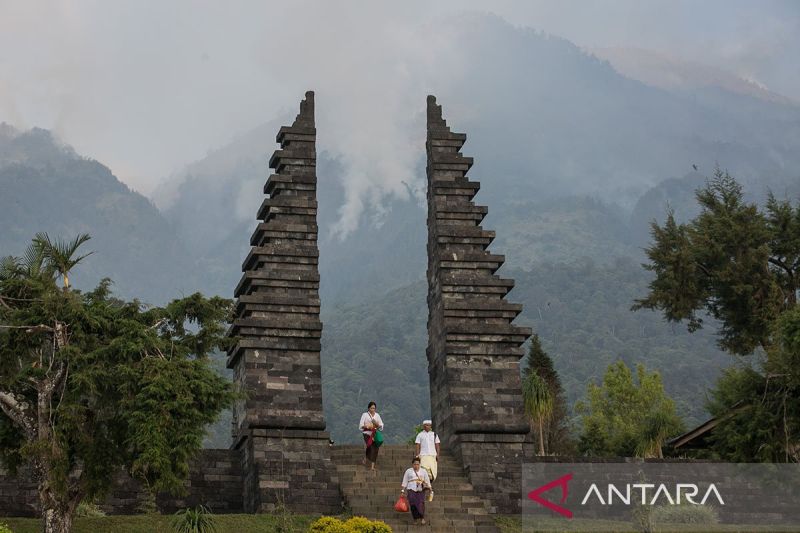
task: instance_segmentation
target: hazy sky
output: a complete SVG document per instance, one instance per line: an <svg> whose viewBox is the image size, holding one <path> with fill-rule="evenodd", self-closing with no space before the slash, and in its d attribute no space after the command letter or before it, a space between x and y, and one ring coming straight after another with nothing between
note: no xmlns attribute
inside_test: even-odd
<svg viewBox="0 0 800 533"><path fill-rule="evenodd" d="M800 1L681 0L529 1L296 2L94 1L28 2L0 0L0 119L22 128L38 126L54 130L79 152L105 162L124 181L140 192L150 195L164 178L238 134L289 110L294 111L305 89L317 89L319 124L336 124L337 135L320 133L320 149L347 154L352 189L348 200L355 207L375 195L403 191L399 178L377 190L369 185L381 175L402 175L408 168L395 168L420 150L416 115L423 109L425 94L435 90L434 50L459 47L436 22L463 10L490 11L517 26L528 26L564 37L586 48L619 46L649 49L726 69L800 102ZM468 57L446 68L468 69Z"/></svg>

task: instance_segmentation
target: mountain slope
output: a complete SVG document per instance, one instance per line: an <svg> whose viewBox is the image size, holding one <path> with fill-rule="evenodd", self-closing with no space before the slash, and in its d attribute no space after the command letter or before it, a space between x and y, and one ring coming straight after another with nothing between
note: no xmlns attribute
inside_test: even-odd
<svg viewBox="0 0 800 533"><path fill-rule="evenodd" d="M695 164L708 176L718 162L751 189L777 188L800 181L800 107L739 94L714 85L695 91L666 91L622 76L612 66L563 39L515 27L492 15L466 15L445 20L438 27L455 45L438 48L428 67L408 74L421 76L419 104L422 110L425 89L436 93L447 109L452 126L469 136L463 153L476 159L469 176L483 184L477 201L490 207L487 226L497 231L499 248L514 266L528 268L540 261L552 261L587 256L606 261L618 255L638 256L642 240L619 236L640 196L667 178L684 175ZM367 204L357 231L341 239L330 234L343 203L348 154L325 153L323 145L318 158L322 295L339 303L382 292L418 279L425 268L425 208L415 200L386 197ZM172 203L164 212L202 257L203 264L214 274L213 290L228 294L238 278L238 262L243 256L268 172L266 161L276 146L273 139L280 121L272 121L242 136L174 176ZM414 171L404 181L413 185L424 183L424 145L420 140L418 160L405 162ZM637 220L662 217L664 205L650 204L654 211L639 213ZM421 191L412 191L411 198L423 198ZM594 207L586 197L601 200ZM352 150L370 150L369 146L356 146Z"/></svg>
<svg viewBox="0 0 800 533"><path fill-rule="evenodd" d="M170 297L191 289L192 262L170 225L148 199L132 191L99 162L78 156L71 148L62 146L48 131L37 129L26 132L19 132L6 125L0 134L0 211L0 255L20 255L36 233L42 231L48 232L50 236L70 239L80 233L89 233L93 239L83 247L96 252L75 269L73 279L78 288L92 288L102 277L111 277L115 283L115 290L123 297L138 297L148 302L159 303Z"/></svg>

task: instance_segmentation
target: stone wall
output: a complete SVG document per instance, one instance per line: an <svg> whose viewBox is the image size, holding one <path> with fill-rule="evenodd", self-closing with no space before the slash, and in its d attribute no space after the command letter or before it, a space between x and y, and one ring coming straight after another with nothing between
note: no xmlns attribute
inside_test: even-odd
<svg viewBox="0 0 800 533"><path fill-rule="evenodd" d="M568 472L576 476L570 483L570 490L573 494L584 495L592 482L600 483L602 496L606 497L604 482L612 481L618 487L623 487L627 484L644 483L665 484L671 488L680 483L697 483L701 490L697 499L702 498L709 483L713 482L725 504L719 506L714 499L710 500L722 523L758 525L761 531L769 531L769 524L800 524L800 481L789 465L752 463L748 464L678 458L648 459L625 457L533 457L527 458L526 463L537 469L539 479L548 481L559 478ZM620 515L630 516L624 508L597 505L585 510L584 518L619 519ZM532 490L539 486L538 481L525 489ZM649 499L654 496L655 490L649 490ZM662 504L667 500L662 496L658 503ZM569 465L570 469L566 470L564 465Z"/></svg>
<svg viewBox="0 0 800 533"><path fill-rule="evenodd" d="M244 510L249 513L271 512L283 506L294 512L307 514L311 512L328 513L337 513L342 511L342 500L335 468L330 458L330 442L328 436L317 431L295 430L256 429L252 431L252 437L244 441L242 447L245 467Z"/></svg>
<svg viewBox="0 0 800 533"><path fill-rule="evenodd" d="M228 449L206 449L191 463L189 476L186 482L186 493L178 497L166 493L158 494L156 498L157 509L163 513L173 513L178 509L195 506L201 504L208 506L213 512L219 514L243 512L241 452ZM27 470L20 470L16 476L12 476L0 468L0 516L38 516L38 498L36 486ZM142 512L149 495L141 484L121 472L114 480L108 495L99 505L107 514L134 514Z"/></svg>

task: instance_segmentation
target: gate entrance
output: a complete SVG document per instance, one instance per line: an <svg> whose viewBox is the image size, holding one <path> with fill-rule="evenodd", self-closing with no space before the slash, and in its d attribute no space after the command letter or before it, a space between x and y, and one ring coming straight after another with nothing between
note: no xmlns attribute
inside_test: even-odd
<svg viewBox="0 0 800 533"><path fill-rule="evenodd" d="M303 512L333 513L340 510L341 496L323 416L320 353L321 332L318 264L314 92L307 92L293 125L280 128L276 140L280 145L268 162L274 171L264 186L265 199L258 212L258 224L250 239L251 249L243 263L243 275L235 291L235 319L230 333L239 340L229 353L228 367L233 369L235 383L247 396L234 407L232 447L242 451L244 508L248 512L267 512L281 505ZM467 135L450 132L433 95L427 100L428 258L428 359L432 415L444 445L454 452L477 492L487 498L498 512L519 512L522 457L530 428L523 412L519 366L523 345L531 330L511 324L523 307L504 300L514 281L494 275L505 259L486 250L495 235L479 226L488 210L472 201L480 185L465 176L473 161L459 153Z"/></svg>

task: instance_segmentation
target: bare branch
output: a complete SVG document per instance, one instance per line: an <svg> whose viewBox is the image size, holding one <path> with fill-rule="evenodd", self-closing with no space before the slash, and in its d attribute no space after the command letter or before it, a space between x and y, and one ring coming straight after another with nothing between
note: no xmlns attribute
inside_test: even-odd
<svg viewBox="0 0 800 533"><path fill-rule="evenodd" d="M712 272L704 265L698 261L695 261L696 266L699 267L702 272L708 277L713 277Z"/></svg>
<svg viewBox="0 0 800 533"><path fill-rule="evenodd" d="M61 350L67 345L68 341L67 327L65 323L59 321L55 321L53 330L55 333L54 337L56 350Z"/></svg>
<svg viewBox="0 0 800 533"><path fill-rule="evenodd" d="M157 329L169 321L165 318L161 318L163 319L158 320L154 325L149 328L150 329Z"/></svg>
<svg viewBox="0 0 800 533"><path fill-rule="evenodd" d="M20 402L14 394L0 390L0 409L24 431L29 440L33 439L36 433L33 419L28 412L29 408L26 402Z"/></svg>
<svg viewBox="0 0 800 533"><path fill-rule="evenodd" d="M783 269L786 272L790 279L794 279L794 273L791 268L782 261L776 258L768 257L768 262Z"/></svg>
<svg viewBox="0 0 800 533"><path fill-rule="evenodd" d="M44 331L48 331L52 332L54 330L47 325L41 324L33 326L28 325L18 326L6 325L0 324L0 329L22 329L26 330L26 333L34 333Z"/></svg>

